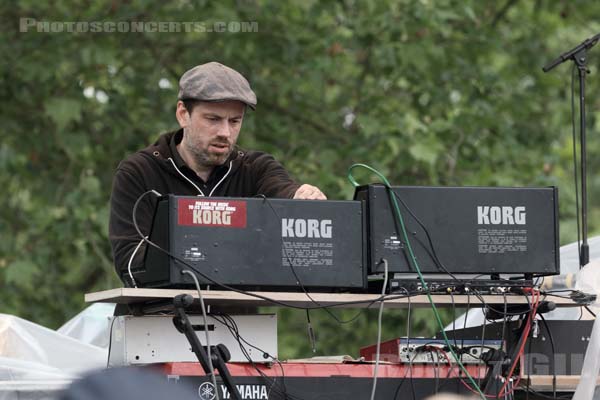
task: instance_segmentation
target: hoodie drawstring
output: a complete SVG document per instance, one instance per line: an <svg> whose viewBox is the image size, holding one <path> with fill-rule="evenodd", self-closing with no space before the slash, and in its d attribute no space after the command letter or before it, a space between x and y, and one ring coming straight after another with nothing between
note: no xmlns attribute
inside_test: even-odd
<svg viewBox="0 0 600 400"><path fill-rule="evenodd" d="M223 182L230 172L232 168L232 162L234 161L230 161L229 166L229 167L226 173L221 179L213 188L209 194L209 196L210 198L219 185Z"/></svg>
<svg viewBox="0 0 600 400"><path fill-rule="evenodd" d="M170 156L168 159L179 174L181 176L197 189L198 192L200 193L199 196L205 196L204 192L192 181L179 170L176 165L174 161ZM210 197L218 187L225 179L228 175L232 169L232 162L234 161L230 161L229 166L229 167L226 173L221 179L213 188L209 194L208 197Z"/></svg>

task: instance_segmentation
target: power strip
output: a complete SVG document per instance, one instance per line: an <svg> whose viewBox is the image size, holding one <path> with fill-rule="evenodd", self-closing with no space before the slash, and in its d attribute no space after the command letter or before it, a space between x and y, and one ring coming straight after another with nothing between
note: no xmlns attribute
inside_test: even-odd
<svg viewBox="0 0 600 400"><path fill-rule="evenodd" d="M524 288L530 288L534 285L533 280L528 279L512 280L495 280L491 279L487 280L481 279L456 280L450 279L434 279L425 281L430 292L437 294L468 294L476 291L482 294L500 294L517 291ZM389 283L390 293L404 293L407 291L412 294L421 292L425 292L420 280L416 279L404 279L392 278Z"/></svg>

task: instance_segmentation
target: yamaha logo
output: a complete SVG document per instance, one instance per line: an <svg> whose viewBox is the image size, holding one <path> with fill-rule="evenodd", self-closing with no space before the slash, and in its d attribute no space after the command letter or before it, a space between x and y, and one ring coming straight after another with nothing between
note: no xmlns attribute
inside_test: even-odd
<svg viewBox="0 0 600 400"><path fill-rule="evenodd" d="M198 391L199 398L202 400L214 400L216 397L216 390L213 384L209 382L204 382L199 386Z"/></svg>
<svg viewBox="0 0 600 400"><path fill-rule="evenodd" d="M263 384L240 384L235 386L242 400L267 400L268 396L267 387ZM217 398L217 391L211 382L203 382L198 389L198 395L200 400L213 400ZM220 385L219 399L230 399L231 396L226 386Z"/></svg>
<svg viewBox="0 0 600 400"><path fill-rule="evenodd" d="M526 225L526 208L522 206L513 207L509 206L477 206L477 220L479 225Z"/></svg>

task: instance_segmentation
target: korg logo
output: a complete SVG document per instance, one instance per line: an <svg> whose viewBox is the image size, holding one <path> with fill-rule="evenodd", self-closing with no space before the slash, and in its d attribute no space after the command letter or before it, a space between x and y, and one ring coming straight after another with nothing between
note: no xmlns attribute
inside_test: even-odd
<svg viewBox="0 0 600 400"><path fill-rule="evenodd" d="M208 225L212 224L217 225L231 225L231 219L232 211L206 210L193 209L193 223L199 225Z"/></svg>
<svg viewBox="0 0 600 400"><path fill-rule="evenodd" d="M508 206L477 206L477 219L479 225L526 225L526 208L523 206L514 207Z"/></svg>
<svg viewBox="0 0 600 400"><path fill-rule="evenodd" d="M324 220L310 219L298 219L282 218L282 237L287 238L287 237L294 238L332 238L332 221L328 219Z"/></svg>

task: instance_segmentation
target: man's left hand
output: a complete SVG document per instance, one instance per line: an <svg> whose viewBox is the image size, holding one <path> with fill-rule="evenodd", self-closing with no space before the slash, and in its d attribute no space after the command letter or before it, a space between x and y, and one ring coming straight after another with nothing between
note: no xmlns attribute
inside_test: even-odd
<svg viewBox="0 0 600 400"><path fill-rule="evenodd" d="M318 188L314 186L308 184L304 184L298 188L294 195L293 199L306 199L323 200L327 200L327 198L323 192Z"/></svg>

